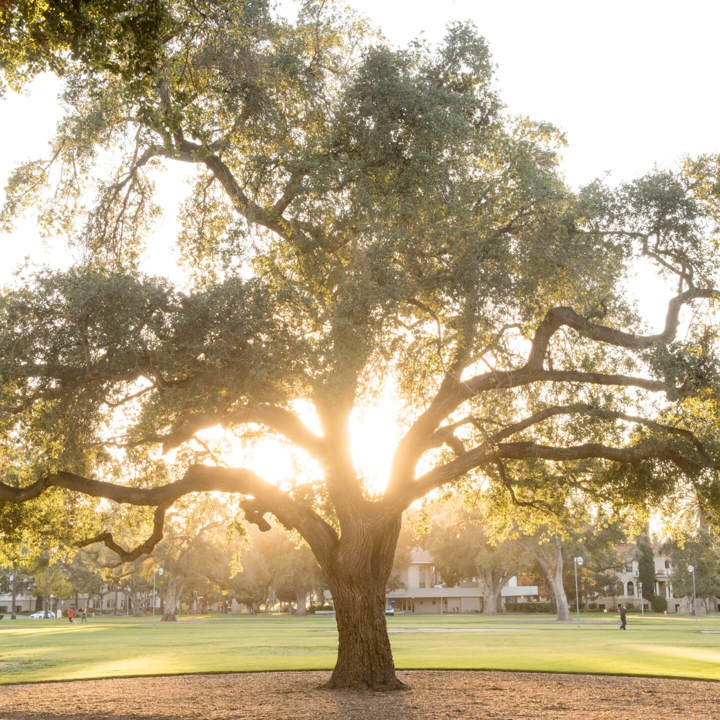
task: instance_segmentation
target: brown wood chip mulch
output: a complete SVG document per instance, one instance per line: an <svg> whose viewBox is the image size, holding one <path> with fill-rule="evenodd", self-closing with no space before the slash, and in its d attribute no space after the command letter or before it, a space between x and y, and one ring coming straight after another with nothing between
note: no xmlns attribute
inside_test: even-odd
<svg viewBox="0 0 720 720"><path fill-rule="evenodd" d="M400 671L399 676L411 689L399 692L331 691L318 688L330 675L323 672L300 672L173 676L0 686L0 720L191 720L322 720L338 718L353 720L434 720L442 718L523 720L528 718L634 720L720 720L720 683L671 679L469 671Z"/></svg>

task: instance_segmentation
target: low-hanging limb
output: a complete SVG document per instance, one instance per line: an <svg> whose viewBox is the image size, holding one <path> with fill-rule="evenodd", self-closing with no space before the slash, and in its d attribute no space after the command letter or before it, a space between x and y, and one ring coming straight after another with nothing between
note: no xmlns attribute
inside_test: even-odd
<svg viewBox="0 0 720 720"><path fill-rule="evenodd" d="M181 479L173 483L153 488L138 488L101 481L67 472L59 472L46 475L31 485L19 488L0 482L0 500L20 503L37 497L51 487L63 488L94 497L102 497L120 503L168 509L178 498L191 493L216 491L250 496L252 500L248 507L251 514L258 520L265 512L274 514L282 524L289 528L297 529L307 541L318 558L330 559L339 540L333 528L309 507L295 500L277 487L263 480L249 469L194 465L189 468ZM146 543L150 542L155 536L155 531L162 528L157 511L153 535ZM114 541L108 533L97 537L98 541Z"/></svg>

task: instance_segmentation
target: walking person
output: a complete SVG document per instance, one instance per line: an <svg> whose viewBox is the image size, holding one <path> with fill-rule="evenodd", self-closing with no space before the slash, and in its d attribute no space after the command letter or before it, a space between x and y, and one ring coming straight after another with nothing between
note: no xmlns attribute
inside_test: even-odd
<svg viewBox="0 0 720 720"><path fill-rule="evenodd" d="M74 608L71 606L68 611L67 615L68 615L69 622L72 624L73 623L73 619L75 612Z"/></svg>
<svg viewBox="0 0 720 720"><path fill-rule="evenodd" d="M620 630L626 630L626 608L622 604L618 604L618 610L620 617L621 624L620 626Z"/></svg>
<svg viewBox="0 0 720 720"><path fill-rule="evenodd" d="M80 615L81 623L86 623L87 621L87 609L84 607L80 609Z"/></svg>

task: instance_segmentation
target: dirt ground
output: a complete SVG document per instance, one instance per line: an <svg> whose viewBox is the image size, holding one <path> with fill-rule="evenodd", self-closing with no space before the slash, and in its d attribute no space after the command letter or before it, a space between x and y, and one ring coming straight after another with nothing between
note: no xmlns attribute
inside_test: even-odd
<svg viewBox="0 0 720 720"><path fill-rule="evenodd" d="M121 720L322 720L338 718L353 720L435 720L443 718L520 720L529 718L635 720L720 720L720 683L680 680L506 672L410 671L398 674L411 688L402 692L332 691L318 689L330 674L321 672L260 673L137 678L8 686L0 686L0 720Z"/></svg>

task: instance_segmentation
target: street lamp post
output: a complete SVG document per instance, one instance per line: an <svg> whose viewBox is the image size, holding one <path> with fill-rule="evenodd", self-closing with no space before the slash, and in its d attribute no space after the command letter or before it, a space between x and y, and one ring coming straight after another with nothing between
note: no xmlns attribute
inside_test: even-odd
<svg viewBox="0 0 720 720"><path fill-rule="evenodd" d="M156 573L162 576L164 571L162 567L160 568L153 568L153 587L152 610L152 628L155 629L155 616L156 594Z"/></svg>
<svg viewBox="0 0 720 720"><path fill-rule="evenodd" d="M578 567L583 565L583 559L580 555L573 558L575 583L576 597L577 621L578 630L581 627L580 622L579 595L578 588Z"/></svg>
<svg viewBox="0 0 720 720"><path fill-rule="evenodd" d="M644 615L644 601L643 597L642 590L643 585L641 581L638 581L638 588L641 605L641 615L645 616Z"/></svg>
<svg viewBox="0 0 720 720"><path fill-rule="evenodd" d="M698 619L697 617L696 604L696 592L695 573L695 569L693 565L689 565L688 569L692 576L693 597L692 604L692 612L695 617L696 623Z"/></svg>

